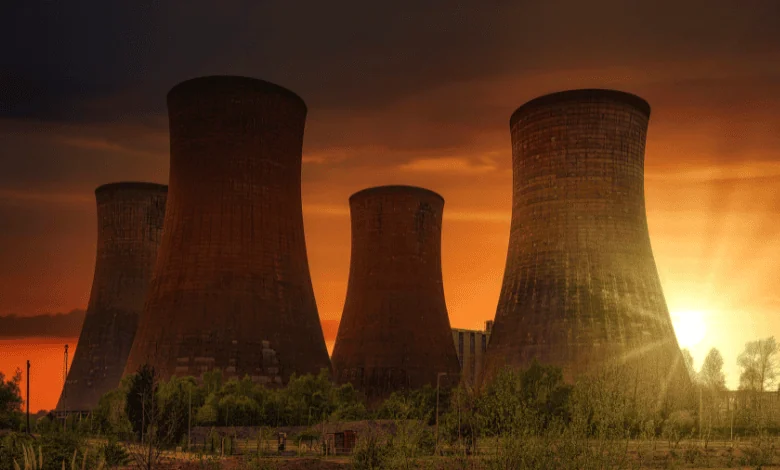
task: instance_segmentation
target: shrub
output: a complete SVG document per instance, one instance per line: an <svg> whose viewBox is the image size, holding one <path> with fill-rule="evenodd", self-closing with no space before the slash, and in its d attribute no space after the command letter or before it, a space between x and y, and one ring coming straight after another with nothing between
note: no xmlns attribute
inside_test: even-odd
<svg viewBox="0 0 780 470"><path fill-rule="evenodd" d="M112 438L101 448L101 452L105 460L106 465L112 468L118 466L122 466L128 463L129 459L129 455L126 449L114 439Z"/></svg>

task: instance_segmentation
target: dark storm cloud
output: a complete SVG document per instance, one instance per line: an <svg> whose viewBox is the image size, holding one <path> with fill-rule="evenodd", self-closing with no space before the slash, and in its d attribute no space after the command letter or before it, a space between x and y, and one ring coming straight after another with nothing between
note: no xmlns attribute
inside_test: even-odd
<svg viewBox="0 0 780 470"><path fill-rule="evenodd" d="M0 338L48 337L78 337L81 330L85 314L84 310L75 309L67 313L45 314L30 316L18 316L14 315L0 316Z"/></svg>
<svg viewBox="0 0 780 470"><path fill-rule="evenodd" d="M68 1L60 2L35 0L20 2L0 17L0 40L6 47L0 111L4 116L70 120L106 120L164 112L164 95L173 84L196 75L221 73L257 76L284 84L300 93L314 108L367 109L384 106L406 96L446 84L492 75L556 68L644 63L654 60L733 57L776 50L779 44L775 19L780 16L780 7L775 0L702 2L627 2L612 0L591 2L479 1L455 3L443 0L382 2L344 1L339 2L235 1L141 2Z"/></svg>

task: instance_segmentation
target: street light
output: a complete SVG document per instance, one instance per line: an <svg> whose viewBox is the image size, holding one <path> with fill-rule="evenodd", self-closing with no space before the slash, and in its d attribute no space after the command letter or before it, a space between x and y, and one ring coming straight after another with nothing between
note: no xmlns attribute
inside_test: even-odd
<svg viewBox="0 0 780 470"><path fill-rule="evenodd" d="M440 382L440 378L448 374L444 372L440 372L437 374L436 387L436 396L435 431L435 447L434 454L438 454L439 432L439 398Z"/></svg>

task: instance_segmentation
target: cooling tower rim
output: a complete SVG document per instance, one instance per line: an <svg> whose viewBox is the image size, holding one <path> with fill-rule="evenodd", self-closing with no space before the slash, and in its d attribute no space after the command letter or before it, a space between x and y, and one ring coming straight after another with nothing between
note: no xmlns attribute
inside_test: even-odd
<svg viewBox="0 0 780 470"><path fill-rule="evenodd" d="M196 77L180 82L172 87L168 92L166 97L169 104L174 97L186 96L189 94L202 94L205 88L218 89L222 89L234 87L242 87L256 92L275 93L288 97L296 101L307 111L307 106L303 98L291 90L277 84L257 78L237 75L209 75L205 76Z"/></svg>
<svg viewBox="0 0 780 470"><path fill-rule="evenodd" d="M164 192L167 193L168 189L168 186L163 184L148 182L115 182L101 185L95 189L95 194L98 194L114 190L138 190Z"/></svg>
<svg viewBox="0 0 780 470"><path fill-rule="evenodd" d="M649 117L651 112L651 108L648 102L642 98L632 93L610 89L576 89L574 90L567 90L543 95L533 99L522 105L514 111L510 118L510 128L517 121L524 112L538 107L547 106L569 101L610 100L624 103L634 107Z"/></svg>
<svg viewBox="0 0 780 470"><path fill-rule="evenodd" d="M382 185L363 189L352 194L349 199L350 202L357 199L370 197L370 196L378 194L423 194L429 196L433 196L444 202L443 196L429 189L416 186L406 185Z"/></svg>

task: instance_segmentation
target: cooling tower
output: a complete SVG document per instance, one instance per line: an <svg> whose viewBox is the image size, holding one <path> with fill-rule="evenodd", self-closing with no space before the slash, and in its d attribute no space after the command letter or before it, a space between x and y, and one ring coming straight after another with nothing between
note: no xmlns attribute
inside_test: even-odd
<svg viewBox="0 0 780 470"><path fill-rule="evenodd" d="M205 371L219 369L228 377L250 376L257 383L285 383L291 374L318 373L321 368L331 370L311 282L304 236L301 193L302 145L307 108L303 100L294 93L272 83L244 77L214 76L191 79L177 85L168 94L170 145L170 174L168 207L158 260L126 371L131 374L146 362L164 379L173 375L198 377Z"/></svg>
<svg viewBox="0 0 780 470"><path fill-rule="evenodd" d="M155 263L162 230L166 202L167 186L149 183L124 182L104 185L95 190L97 205L97 251L94 277L88 307L76 350L57 408L63 411L87 411L94 408L102 395L118 386L128 357Z"/></svg>
<svg viewBox="0 0 780 470"><path fill-rule="evenodd" d="M346 300L332 356L336 380L341 383L350 382L372 399L384 397L397 390L419 388L427 384L435 386L438 373L447 373L441 383L457 383L460 368L453 342L444 296L441 266L441 233L444 199L430 190L406 186L382 186L363 190L350 196L352 241L350 270Z"/></svg>
<svg viewBox="0 0 780 470"><path fill-rule="evenodd" d="M510 118L513 162L513 199L510 239L504 279L485 363L489 377L502 367L526 367L533 359L562 367L566 379L572 381L587 372L644 359L645 370L655 369L666 384L684 368L652 253L645 210L643 172L645 145L650 109L648 103L635 95L609 90L573 90L542 96L521 106Z"/></svg>

